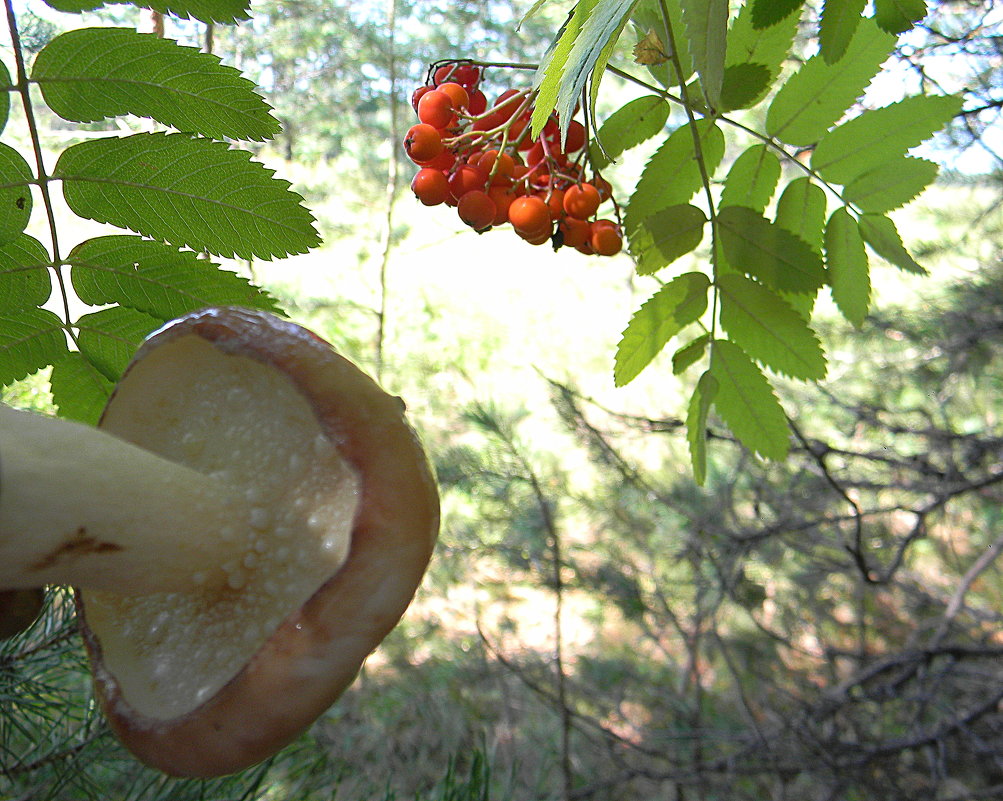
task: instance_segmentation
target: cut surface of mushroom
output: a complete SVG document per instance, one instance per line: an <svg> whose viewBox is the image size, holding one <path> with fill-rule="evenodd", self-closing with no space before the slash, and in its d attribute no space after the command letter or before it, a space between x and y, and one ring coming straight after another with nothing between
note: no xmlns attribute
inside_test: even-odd
<svg viewBox="0 0 1003 801"><path fill-rule="evenodd" d="M152 719L171 719L191 711L218 692L251 658L287 615L301 607L346 560L360 481L322 429L314 412L287 375L255 359L223 352L193 333L152 351L130 371L101 424L123 438L153 449L168 460L192 467L226 486L240 488L248 509L247 527L228 529L223 535L232 541L234 554L224 565L225 585L191 592L128 596L100 591L85 593L88 626L101 643L104 666L115 677L133 710Z"/></svg>

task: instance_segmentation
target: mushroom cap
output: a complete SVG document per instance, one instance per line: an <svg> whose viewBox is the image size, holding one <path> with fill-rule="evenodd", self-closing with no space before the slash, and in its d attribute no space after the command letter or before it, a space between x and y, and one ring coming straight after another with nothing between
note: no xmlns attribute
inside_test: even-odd
<svg viewBox="0 0 1003 801"><path fill-rule="evenodd" d="M132 689L138 654L131 651L131 634L112 630L116 617L98 614L105 601L99 593L76 592L83 637L94 669L96 693L115 733L140 760L171 775L205 777L237 772L272 755L306 729L350 685L366 658L397 623L413 597L429 561L438 531L439 507L435 482L420 443L404 416L404 405L310 331L263 312L229 307L200 311L179 319L152 335L140 348L109 401L100 426L151 451L174 456L189 420L179 414L173 443L164 440L172 425L149 434L141 423L144 395L156 379L137 367L156 353L173 360L172 349L185 359L196 337L202 350L212 350L209 359L235 356L256 361L282 374L312 412L324 436L357 479L342 560L298 608L287 611L271 631L266 631L245 662L207 699L158 708L157 696Z"/></svg>

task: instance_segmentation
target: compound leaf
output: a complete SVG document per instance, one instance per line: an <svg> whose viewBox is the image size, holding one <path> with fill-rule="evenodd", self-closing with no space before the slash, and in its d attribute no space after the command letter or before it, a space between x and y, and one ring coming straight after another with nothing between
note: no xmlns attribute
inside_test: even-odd
<svg viewBox="0 0 1003 801"><path fill-rule="evenodd" d="M116 303L141 311L165 321L197 309L218 305L240 305L277 311L276 304L268 295L245 279L189 251L180 251L164 243L128 235L110 235L88 240L75 247L66 260L71 266L71 280L77 294L83 302L93 305Z"/></svg>
<svg viewBox="0 0 1003 801"><path fill-rule="evenodd" d="M779 75L790 51L797 29L799 15L789 14L766 27L757 27L754 21L754 7L747 2L737 14L728 33L725 80L727 85L731 72L727 68L743 65L758 65L766 69L768 78L764 86L761 76L756 79L756 93L749 87L747 96L742 100L740 108L751 107L765 96Z"/></svg>
<svg viewBox="0 0 1003 801"><path fill-rule="evenodd" d="M702 210L689 204L680 204L659 211L647 218L630 236L630 249L636 260L637 274L646 275L656 272L697 247L702 240L707 218Z"/></svg>
<svg viewBox="0 0 1003 801"><path fill-rule="evenodd" d="M867 111L833 129L821 139L812 156L811 166L830 182L845 185L864 173L902 155L932 135L961 110L962 98L956 95L937 96L917 95L877 109Z"/></svg>
<svg viewBox="0 0 1003 801"><path fill-rule="evenodd" d="M63 321L52 312L42 308L24 308L17 311L0 314L0 384L7 385L58 361L68 353Z"/></svg>
<svg viewBox="0 0 1003 801"><path fill-rule="evenodd" d="M710 334L703 334L677 350L672 357L672 367L674 375L680 375L699 360L704 354L710 341Z"/></svg>
<svg viewBox="0 0 1003 801"><path fill-rule="evenodd" d="M679 276L659 289L633 316L624 332L616 353L614 368L614 379L616 386L624 386L635 378L663 348L667 342L686 326L698 320L707 309L707 298L710 281L703 273L690 272Z"/></svg>
<svg viewBox="0 0 1003 801"><path fill-rule="evenodd" d="M27 234L23 234L0 246L0 311L5 312L12 312L20 309L40 306L47 301L51 293L51 281L49 271L52 265L52 259L44 246L37 240Z"/></svg>
<svg viewBox="0 0 1003 801"><path fill-rule="evenodd" d="M862 18L862 14L867 0L825 0L819 26L819 42L821 55L830 64L842 58L846 52L850 41Z"/></svg>
<svg viewBox="0 0 1003 801"><path fill-rule="evenodd" d="M843 316L856 327L862 326L870 304L870 284L868 259L857 222L843 206L835 210L828 220L825 232L825 251L832 297Z"/></svg>
<svg viewBox="0 0 1003 801"><path fill-rule="evenodd" d="M28 223L32 208L32 194L29 188L35 179L31 168L20 153L9 145L0 142L0 244L12 240L23 232Z"/></svg>
<svg viewBox="0 0 1003 801"><path fill-rule="evenodd" d="M760 369L738 345L727 340L715 340L712 344L712 356L710 373L717 381L717 390L714 396L714 407L721 418L746 448L766 458L782 461L788 453L789 443L786 417L769 382Z"/></svg>
<svg viewBox="0 0 1003 801"><path fill-rule="evenodd" d="M822 249L826 207L826 198L824 190L809 178L804 177L791 180L781 194L776 206L775 223L781 228L788 231L811 246L816 252L821 253Z"/></svg>
<svg viewBox="0 0 1003 801"><path fill-rule="evenodd" d="M54 364L50 376L50 387L55 404L61 417L96 426L115 385L79 352L69 352Z"/></svg>
<svg viewBox="0 0 1003 801"><path fill-rule="evenodd" d="M881 257L898 268L911 273L921 275L927 274L926 270L914 260L904 247L902 240L893 221L886 216L879 214L862 214L858 221L860 232L865 242Z"/></svg>
<svg viewBox="0 0 1003 801"><path fill-rule="evenodd" d="M44 0L47 5L59 11L74 13L96 9L109 4L129 4L186 19L193 18L206 23L232 24L249 18L250 0L170 0L166 2L135 0Z"/></svg>
<svg viewBox="0 0 1003 801"><path fill-rule="evenodd" d="M126 114L152 118L176 129L216 138L263 140L273 137L280 128L267 103L255 91L254 84L233 68L221 64L218 57L161 37L124 28L87 28L68 31L55 38L37 55L31 78L39 85L47 104L59 117L78 122L91 122Z"/></svg>
<svg viewBox="0 0 1003 801"><path fill-rule="evenodd" d="M775 192L781 173L781 166L778 158L770 148L762 144L749 147L736 159L726 177L720 200L720 206L741 205L763 212Z"/></svg>
<svg viewBox="0 0 1003 801"><path fill-rule="evenodd" d="M859 176L846 185L843 194L845 200L854 204L865 212L886 212L906 204L918 195L935 180L938 172L938 165L928 160L914 157L902 157L897 159L893 159Z"/></svg>
<svg viewBox="0 0 1003 801"><path fill-rule="evenodd" d="M725 258L732 267L755 277L771 288L778 291L809 294L818 290L824 282L824 271L820 256L807 243L788 231L770 222L755 210L741 206L728 206L720 210L717 217Z"/></svg>
<svg viewBox="0 0 1003 801"><path fill-rule="evenodd" d="M670 109L669 105L663 98L653 95L648 95L630 101L613 113L603 122L596 135L592 153L592 161L596 169L602 169L627 150L636 146L659 133L667 121Z"/></svg>
<svg viewBox="0 0 1003 801"><path fill-rule="evenodd" d="M831 64L820 55L813 56L793 75L787 80L770 104L765 123L767 133L789 144L803 146L815 143L844 113L863 92L890 54L896 42L895 37L879 29L873 21L866 19L861 22L848 47L846 57Z"/></svg>
<svg viewBox="0 0 1003 801"><path fill-rule="evenodd" d="M65 149L55 167L54 176L63 181L64 198L71 209L80 216L130 229L150 237L228 257L267 258L305 252L320 241L311 215L301 204L302 198L290 190L288 182L274 177L274 171L252 160L249 152L230 149L225 143L179 134L151 133L83 142Z"/></svg>
<svg viewBox="0 0 1003 801"><path fill-rule="evenodd" d="M533 135L537 137L549 118L557 103L560 90L575 42L591 12L599 0L582 0L575 5L573 11L558 33L557 37L539 67L536 80L538 92L531 122Z"/></svg>
<svg viewBox="0 0 1003 801"><path fill-rule="evenodd" d="M747 354L772 370L788 376L805 380L820 380L826 373L826 360L817 336L801 315L775 293L742 275L729 274L718 277L721 300L721 325L728 332L730 339L739 345Z"/></svg>

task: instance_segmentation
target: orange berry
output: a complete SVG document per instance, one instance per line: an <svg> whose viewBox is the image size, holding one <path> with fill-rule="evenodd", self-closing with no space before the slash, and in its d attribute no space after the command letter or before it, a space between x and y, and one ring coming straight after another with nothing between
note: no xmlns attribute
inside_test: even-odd
<svg viewBox="0 0 1003 801"><path fill-rule="evenodd" d="M408 131L403 142L405 151L410 158L417 163L428 162L438 156L443 150L443 144L439 131L434 127L425 123L420 123L411 127Z"/></svg>
<svg viewBox="0 0 1003 801"><path fill-rule="evenodd" d="M487 182L487 173L478 166L463 164L453 174L448 181L450 191L455 198L459 199L469 192L485 189Z"/></svg>
<svg viewBox="0 0 1003 801"><path fill-rule="evenodd" d="M418 117L420 121L439 129L446 128L450 123L454 116L453 110L454 108L452 99L448 93L435 89L422 95L418 102Z"/></svg>
<svg viewBox="0 0 1003 801"><path fill-rule="evenodd" d="M411 183L412 190L420 202L428 207L444 203L449 193L447 177L439 170L426 167L419 170L414 177Z"/></svg>
<svg viewBox="0 0 1003 801"><path fill-rule="evenodd" d="M412 95L412 106L417 114L418 104L423 95L433 90L433 87L425 85L417 88Z"/></svg>
<svg viewBox="0 0 1003 801"><path fill-rule="evenodd" d="M467 106L469 114L476 116L485 112L487 108L487 99L482 91L475 89L469 93L469 100Z"/></svg>
<svg viewBox="0 0 1003 801"><path fill-rule="evenodd" d="M496 185L491 185L488 190L488 195L495 204L496 210L496 214L492 224L495 225L501 225L508 221L508 215L511 204L516 199L516 195L507 187Z"/></svg>
<svg viewBox="0 0 1003 801"><path fill-rule="evenodd" d="M552 223L547 205L540 197L533 195L516 198L509 207L509 220L519 234L537 235L546 230L550 230Z"/></svg>
<svg viewBox="0 0 1003 801"><path fill-rule="evenodd" d="M592 179L591 182L596 188L598 190L601 202L608 200L612 195L612 187L610 183L599 175L595 175Z"/></svg>
<svg viewBox="0 0 1003 801"><path fill-rule="evenodd" d="M480 190L476 190L465 193L458 201L457 212L462 221L479 232L486 230L492 225L495 218L497 209L493 201L488 194Z"/></svg>
<svg viewBox="0 0 1003 801"><path fill-rule="evenodd" d="M585 126L580 122L576 120L572 120L569 124L565 144L565 151L571 153L578 151L585 145L587 139Z"/></svg>
<svg viewBox="0 0 1003 801"><path fill-rule="evenodd" d="M439 85L435 91L439 91L444 93L452 100L452 107L454 110L467 108L470 98L466 89L458 83L450 81Z"/></svg>
<svg viewBox="0 0 1003 801"><path fill-rule="evenodd" d="M564 209L568 215L582 219L586 219L596 213L601 202L598 190L589 182L570 186L566 191L564 199Z"/></svg>
<svg viewBox="0 0 1003 801"><path fill-rule="evenodd" d="M615 223L609 220L599 220L591 224L589 242L593 251L597 254L603 256L613 256L620 252L623 244L622 237Z"/></svg>
<svg viewBox="0 0 1003 801"><path fill-rule="evenodd" d="M556 221L564 216L563 199L564 201L565 190L553 188L543 194L552 220Z"/></svg>
<svg viewBox="0 0 1003 801"><path fill-rule="evenodd" d="M558 229L562 238L562 244L569 247L576 248L590 240L591 228L590 223L571 216L562 218L559 224Z"/></svg>
<svg viewBox="0 0 1003 801"><path fill-rule="evenodd" d="M517 231L518 235L530 244L535 245L541 245L551 241L552 235L552 230L549 226L536 234L526 233Z"/></svg>

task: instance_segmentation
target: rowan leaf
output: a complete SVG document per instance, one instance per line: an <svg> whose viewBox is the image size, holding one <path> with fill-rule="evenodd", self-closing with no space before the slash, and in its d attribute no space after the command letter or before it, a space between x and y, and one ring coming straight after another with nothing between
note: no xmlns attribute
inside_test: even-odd
<svg viewBox="0 0 1003 801"><path fill-rule="evenodd" d="M843 194L844 199L866 212L885 212L903 206L917 196L936 179L939 165L925 159L913 157L902 157L897 159L893 159L859 176L846 185Z"/></svg>
<svg viewBox="0 0 1003 801"><path fill-rule="evenodd" d="M9 145L0 142L0 244L11 241L25 230L29 220L33 204L32 199L31 186L35 181L33 171L20 153Z"/></svg>
<svg viewBox="0 0 1003 801"><path fill-rule="evenodd" d="M702 210L689 204L681 204L661 210L646 218L640 227L634 230L629 239L631 252L635 258L638 275L647 275L658 271L682 256L695 250L702 240L707 219Z"/></svg>
<svg viewBox="0 0 1003 801"><path fill-rule="evenodd" d="M628 232L636 230L645 219L658 211L668 207L687 203L702 185L701 171L695 156L694 131L699 135L704 163L708 174L712 174L724 155L725 145L724 135L713 120L705 119L682 125L669 136L652 156L644 168L629 202L624 221Z"/></svg>
<svg viewBox="0 0 1003 801"><path fill-rule="evenodd" d="M786 457L789 447L787 420L769 382L760 369L739 346L732 342L718 339L713 342L710 374L717 380L717 390L714 396L713 405L721 419L747 449L768 459L782 460Z"/></svg>
<svg viewBox="0 0 1003 801"><path fill-rule="evenodd" d="M59 411L59 416L89 425L96 425L99 421L104 408L114 389L114 383L106 377L79 352L69 352L53 365L49 381L54 403Z"/></svg>
<svg viewBox="0 0 1003 801"><path fill-rule="evenodd" d="M180 251L166 244L129 235L111 235L90 239L76 246L66 260L71 267L71 280L78 297L85 303L93 305L116 303L144 312L165 321L208 306L237 305L278 311L274 300L245 279L190 251Z"/></svg>
<svg viewBox="0 0 1003 801"><path fill-rule="evenodd" d="M757 30L769 27L781 21L803 6L804 0L752 0L752 23Z"/></svg>
<svg viewBox="0 0 1003 801"><path fill-rule="evenodd" d="M843 206L833 212L828 221L825 231L825 247L830 286L833 299L844 318L858 328L863 325L870 303L870 284L868 259L857 222Z"/></svg>
<svg viewBox="0 0 1003 801"><path fill-rule="evenodd" d="M786 186L777 203L775 218L776 224L810 245L818 253L822 252L824 226L826 217L826 198L824 190L807 177L801 177L793 180Z"/></svg>
<svg viewBox="0 0 1003 801"><path fill-rule="evenodd" d="M614 367L614 381L616 386L624 386L635 378L663 348L667 342L686 326L696 321L705 313L710 282L704 273L691 272L681 275L662 287L642 305L632 318L624 331L616 353Z"/></svg>
<svg viewBox="0 0 1003 801"><path fill-rule="evenodd" d="M582 0L575 4L574 10L559 31L557 37L541 63L536 75L537 95L531 121L533 135L537 136L549 118L556 105L563 80L575 42L592 10L597 4L598 0Z"/></svg>
<svg viewBox="0 0 1003 801"><path fill-rule="evenodd" d="M809 294L818 290L824 282L824 271L820 256L804 240L766 219L755 210L741 206L727 206L719 211L717 218L723 250L728 263L735 269L757 278L767 286L778 291Z"/></svg>
<svg viewBox="0 0 1003 801"><path fill-rule="evenodd" d="M302 197L291 191L289 182L274 177L274 171L252 160L249 152L230 149L225 143L179 134L145 133L119 138L96 139L66 148L55 165L54 176L63 181L63 193L69 207L80 216L134 230L149 237L227 257L267 258L305 252L319 242L312 215L301 205Z"/></svg>
<svg viewBox="0 0 1003 801"><path fill-rule="evenodd" d="M684 28L681 5L681 0L640 0L634 8L632 19L642 38L653 32L665 48L665 44L661 39L665 30L665 23L662 12L667 12L669 22L673 32L679 32L674 38L676 54L684 75L678 76L673 62L665 60L660 63L646 65L651 75L665 88L685 83L693 73L693 62L687 39L682 33Z"/></svg>
<svg viewBox="0 0 1003 801"><path fill-rule="evenodd" d="M917 22L924 18L927 13L926 0L874 0L874 19L881 28L893 34L898 35L908 30Z"/></svg>
<svg viewBox="0 0 1003 801"><path fill-rule="evenodd" d="M43 0L48 6L60 11L74 13L96 9L105 5L128 4L179 17L184 19L193 18L206 23L232 24L249 18L250 0L170 0L166 2L135 0Z"/></svg>
<svg viewBox="0 0 1003 801"><path fill-rule="evenodd" d="M820 140L812 156L811 166L826 179L837 184L845 184L892 159L900 158L909 149L918 145L937 131L961 110L962 98L957 95L917 95L877 109L867 111L833 129Z"/></svg>
<svg viewBox="0 0 1003 801"><path fill-rule="evenodd" d="M255 85L233 68L221 64L218 57L170 40L124 28L87 28L68 31L54 38L36 57L31 78L39 85L46 103L58 116L77 122L92 122L127 114L150 118L179 130L217 138L264 140L272 138L281 129L278 121L270 112L270 107L255 90Z"/></svg>
<svg viewBox="0 0 1003 801"><path fill-rule="evenodd" d="M77 342L83 355L101 374L111 381L118 381L140 344L155 330L164 324L164 319L146 314L137 310L120 306L116 306L81 316L74 325L78 332Z"/></svg>
<svg viewBox="0 0 1003 801"><path fill-rule="evenodd" d="M861 96L895 46L895 37L883 31L870 19L861 21L847 48L845 57L831 64L821 55L813 56L785 82L770 104L765 123L766 133L792 145L806 146L817 142L832 124L837 122L856 99Z"/></svg>
<svg viewBox="0 0 1003 801"><path fill-rule="evenodd" d="M761 85L761 77L756 79L758 92L753 95L751 86L746 90L751 96L742 101L741 108L749 108L764 98L781 72L789 54L797 29L799 15L789 14L766 27L757 27L754 21L754 5L746 2L734 19L728 32L725 80L729 82L729 68L752 64L766 68L768 77L765 85Z"/></svg>
<svg viewBox="0 0 1003 801"><path fill-rule="evenodd" d="M829 63L834 63L843 57L847 50L850 41L862 18L862 14L867 0L825 0L822 11L819 27L819 43L821 56Z"/></svg>
<svg viewBox="0 0 1003 801"><path fill-rule="evenodd" d="M0 60L0 132L5 128L9 118L11 92L10 91L13 87L13 82L8 69L4 63Z"/></svg>
<svg viewBox="0 0 1003 801"><path fill-rule="evenodd" d="M781 173L781 166L779 160L773 151L765 145L752 145L740 154L731 167L725 180L719 203L721 207L732 205L740 205L763 212L775 192Z"/></svg>
<svg viewBox="0 0 1003 801"><path fill-rule="evenodd" d="M703 357L707 350L710 339L710 334L703 334L680 348L672 355L672 367L674 375L680 375Z"/></svg>
<svg viewBox="0 0 1003 801"><path fill-rule="evenodd" d="M592 163L595 168L600 170L607 166L624 152L640 144L661 132L668 118L670 107L663 98L653 95L647 95L630 101L614 112L603 122L596 135L592 151Z"/></svg>
<svg viewBox="0 0 1003 801"><path fill-rule="evenodd" d="M68 353L63 321L51 311L39 308L23 308L17 311L0 314L0 384L7 385L58 361Z"/></svg>
<svg viewBox="0 0 1003 801"><path fill-rule="evenodd" d="M802 316L777 294L758 283L738 274L726 274L717 279L721 303L720 320L730 339L737 344L751 357L777 373L804 380L821 380L826 374L826 359L817 336Z"/></svg>
<svg viewBox="0 0 1003 801"><path fill-rule="evenodd" d="M904 246L894 222L886 216L879 214L862 214L858 221L860 232L864 240L879 256L900 269L907 272L920 275L926 275L927 271L913 259Z"/></svg>
<svg viewBox="0 0 1003 801"><path fill-rule="evenodd" d="M716 396L718 387L717 379L708 370L702 374L696 385L688 407L686 419L687 438L695 482L699 485L703 485L706 479L706 459L707 420Z"/></svg>
<svg viewBox="0 0 1003 801"><path fill-rule="evenodd" d="M22 234L0 246L0 312L5 313L43 305L51 295L51 281L49 271L52 267L52 259L44 246L37 240L26 234Z"/></svg>
<svg viewBox="0 0 1003 801"><path fill-rule="evenodd" d="M724 72L729 10L728 0L682 0L681 4L683 19L690 51L695 69L700 77L701 86L709 103L716 107L720 101Z"/></svg>

